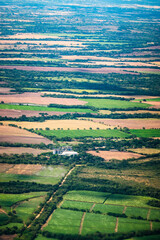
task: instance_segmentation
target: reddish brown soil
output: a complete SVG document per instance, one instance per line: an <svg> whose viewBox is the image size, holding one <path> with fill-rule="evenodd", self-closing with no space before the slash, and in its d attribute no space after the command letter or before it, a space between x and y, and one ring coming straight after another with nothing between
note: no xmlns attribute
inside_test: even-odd
<svg viewBox="0 0 160 240"><path fill-rule="evenodd" d="M16 164L12 167L7 171L6 170L6 174L19 174L28 175L32 175L38 172L42 169L42 165L36 164Z"/></svg>
<svg viewBox="0 0 160 240"><path fill-rule="evenodd" d="M13 235L2 235L0 236L0 240L12 240L18 235L15 234Z"/></svg>
<svg viewBox="0 0 160 240"><path fill-rule="evenodd" d="M0 116L4 117L7 116L5 117L10 117L17 118L23 116L21 115L26 115L28 117L36 116L37 117L41 116L40 112L41 113L47 113L49 115L63 115L67 113L65 112L58 112L42 111L34 111L24 110L20 110L4 109L0 109Z"/></svg>
<svg viewBox="0 0 160 240"><path fill-rule="evenodd" d="M86 102L78 100L79 99L71 98L60 98L44 97L40 96L43 94L41 93L28 93L27 91L27 93L7 95L0 95L0 101L4 101L4 103L23 103L33 104L48 105L52 103L54 104L71 105L85 105L86 103Z"/></svg>
<svg viewBox="0 0 160 240"><path fill-rule="evenodd" d="M35 149L31 148L17 147L0 147L0 154L5 154L3 153L12 154L21 154L26 153L36 155L47 152L51 152L51 150L47 150Z"/></svg>
<svg viewBox="0 0 160 240"><path fill-rule="evenodd" d="M110 159L115 159L120 160L134 158L138 158L142 156L143 155L129 152L111 151L98 151L100 152L92 151L88 151L88 153L92 154L92 155L101 157L105 159L107 161L112 160Z"/></svg>
<svg viewBox="0 0 160 240"><path fill-rule="evenodd" d="M23 129L15 128L17 127L5 126L0 126L0 142L4 142L19 143L37 144L40 144L42 142L46 144L50 144L53 142L45 138L34 133L29 132Z"/></svg>
<svg viewBox="0 0 160 240"><path fill-rule="evenodd" d="M159 128L160 126L160 119L91 119L95 122L100 122L106 124L108 126L114 126L119 127L117 126L124 128L122 127L126 127L132 129L142 129L144 126L147 129L155 128Z"/></svg>
<svg viewBox="0 0 160 240"><path fill-rule="evenodd" d="M0 94L3 93L10 93L11 88L6 88L0 87Z"/></svg>
<svg viewBox="0 0 160 240"><path fill-rule="evenodd" d="M96 68L82 68L60 67L43 67L25 66L0 66L0 69L13 69L29 71L53 71L51 72L57 71L74 72L78 72L95 73L100 73L104 74L111 73L116 72L114 73L129 74L138 74L133 72L133 71L137 71L137 68L116 68L112 67Z"/></svg>

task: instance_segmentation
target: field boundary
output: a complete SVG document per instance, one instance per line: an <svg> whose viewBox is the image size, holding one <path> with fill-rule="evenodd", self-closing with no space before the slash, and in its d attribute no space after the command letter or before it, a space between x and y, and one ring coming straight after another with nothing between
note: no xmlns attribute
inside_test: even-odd
<svg viewBox="0 0 160 240"><path fill-rule="evenodd" d="M116 220L115 233L119 232L118 231L119 218L116 219Z"/></svg>
<svg viewBox="0 0 160 240"><path fill-rule="evenodd" d="M79 235L81 235L84 221L86 213L85 211L82 216L82 217L79 230Z"/></svg>

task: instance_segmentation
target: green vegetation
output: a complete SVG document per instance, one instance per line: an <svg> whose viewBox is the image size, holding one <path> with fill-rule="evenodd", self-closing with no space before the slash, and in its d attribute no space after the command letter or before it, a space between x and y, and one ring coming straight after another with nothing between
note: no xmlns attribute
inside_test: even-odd
<svg viewBox="0 0 160 240"><path fill-rule="evenodd" d="M92 191L69 191L64 197L64 199L69 200L79 201L88 202L103 203L107 197L111 194L109 193L98 192Z"/></svg>
<svg viewBox="0 0 160 240"><path fill-rule="evenodd" d="M20 110L37 111L48 111L65 112L80 112L89 113L93 113L93 111L89 109L77 108L67 108L67 105L66 108L54 107L38 106L34 105L36 106L19 105L5 104L0 104L0 109L11 109Z"/></svg>
<svg viewBox="0 0 160 240"><path fill-rule="evenodd" d="M106 215L105 216L98 214L90 213L86 213L86 215L84 221L82 232L82 235L93 233L98 232L96 231L103 233L113 233L115 229L116 223L116 218Z"/></svg>
<svg viewBox="0 0 160 240"><path fill-rule="evenodd" d="M2 226L0 226L0 229L8 228L8 229L13 227L17 227L19 229L23 227L23 224L21 223L16 223L18 222L14 223L10 223L6 225Z"/></svg>
<svg viewBox="0 0 160 240"><path fill-rule="evenodd" d="M135 231L146 230L150 230L150 225L149 221L141 220L132 219L126 218L128 219L124 218L119 218L119 222L118 231L121 232L125 232L123 233L128 232Z"/></svg>
<svg viewBox="0 0 160 240"><path fill-rule="evenodd" d="M8 222L9 218L8 215L2 212L0 212L0 225L4 225Z"/></svg>
<svg viewBox="0 0 160 240"><path fill-rule="evenodd" d="M105 214L110 213L108 212L122 214L123 212L124 207L122 206L111 205L107 204L107 205L100 204L96 204L94 208L93 209L94 212L99 212L103 214Z"/></svg>
<svg viewBox="0 0 160 240"><path fill-rule="evenodd" d="M18 217L20 217L20 219L24 220L22 221L26 223L26 222L31 214L37 209L38 209L39 204L43 201L44 201L44 197L39 197L31 199L30 199L19 204L18 205L15 209Z"/></svg>
<svg viewBox="0 0 160 240"><path fill-rule="evenodd" d="M62 208L67 209L71 209L75 210L76 209L82 211L89 211L91 208L93 204L88 202L82 202L73 200L69 201L71 200L65 200L62 205L61 208L64 209ZM65 197L64 195L64 198L67 198L68 196Z"/></svg>
<svg viewBox="0 0 160 240"><path fill-rule="evenodd" d="M150 206L146 203L151 200L153 199L149 197L139 196L126 195L120 194L113 194L106 200L105 204L110 204L121 205L125 206L125 205L129 206L140 207L145 207L149 208Z"/></svg>
<svg viewBox="0 0 160 240"><path fill-rule="evenodd" d="M152 209L150 213L149 219L152 220L156 220L156 219L160 221L160 210L154 210Z"/></svg>
<svg viewBox="0 0 160 240"><path fill-rule="evenodd" d="M144 219L147 219L147 215L149 211L149 207L148 209L143 208L145 209L141 208L131 207L127 207L127 210L126 208L125 214L130 217L135 217L136 218L140 217ZM159 210L155 210L156 212Z"/></svg>
<svg viewBox="0 0 160 240"><path fill-rule="evenodd" d="M132 130L131 128L130 132L134 135L138 137L145 138L156 137L160 137L160 129L134 129Z"/></svg>
<svg viewBox="0 0 160 240"><path fill-rule="evenodd" d="M130 135L119 130L114 129L112 130L108 129L104 130L98 129L100 130L37 130L34 132L39 133L43 136L47 137L51 136L53 137L55 136L60 139L63 138L67 138L65 137L72 138L78 138L89 137L93 138L100 137L108 138L110 137L121 138L125 138L130 136Z"/></svg>
<svg viewBox="0 0 160 240"><path fill-rule="evenodd" d="M19 194L0 194L0 204L2 208L6 210L10 210L10 206L11 207L18 202L26 200L32 198L40 196L43 196L47 193L42 192L38 192L34 193L30 192L31 193Z"/></svg>
<svg viewBox="0 0 160 240"><path fill-rule="evenodd" d="M81 98L80 100L86 101L89 102L85 105L95 107L100 109L104 109L121 108L123 109L140 107L141 108L146 108L150 106L150 105L145 103L141 103L126 101L119 100L103 99L85 99Z"/></svg>
<svg viewBox="0 0 160 240"><path fill-rule="evenodd" d="M51 219L48 224L44 229L44 230L55 233L72 234L78 234L80 226L80 224L82 216L83 213L81 212L73 211L71 210L57 209L53 214Z"/></svg>

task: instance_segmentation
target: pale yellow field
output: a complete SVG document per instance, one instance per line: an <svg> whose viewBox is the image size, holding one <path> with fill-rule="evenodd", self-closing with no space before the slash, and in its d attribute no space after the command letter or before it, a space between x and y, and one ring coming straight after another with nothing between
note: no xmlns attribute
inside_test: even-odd
<svg viewBox="0 0 160 240"><path fill-rule="evenodd" d="M32 129L30 128L36 129L36 128L40 129L40 128L44 129L46 128L50 128L50 130L57 129L61 129L65 130L69 129L71 130L75 130L78 128L83 130L84 129L89 129L90 127L93 129L98 129L96 128L102 129L106 129L108 128L105 124L96 122L94 122L86 120L47 120L49 121L41 122L21 122L7 121L3 122L4 125L9 124L15 124L22 127L23 128Z"/></svg>
<svg viewBox="0 0 160 240"><path fill-rule="evenodd" d="M136 153L149 154L156 154L160 153L160 149L148 148L139 148L135 149L129 149L127 150L132 151Z"/></svg>

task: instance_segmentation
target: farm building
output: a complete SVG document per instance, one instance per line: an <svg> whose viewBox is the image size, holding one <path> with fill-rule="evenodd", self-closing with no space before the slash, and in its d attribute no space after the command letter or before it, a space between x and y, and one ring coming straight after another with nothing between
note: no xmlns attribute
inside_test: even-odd
<svg viewBox="0 0 160 240"><path fill-rule="evenodd" d="M78 155L78 153L74 151L73 151L71 146L65 146L61 147L53 149L53 154L56 154L64 156L73 156Z"/></svg>

